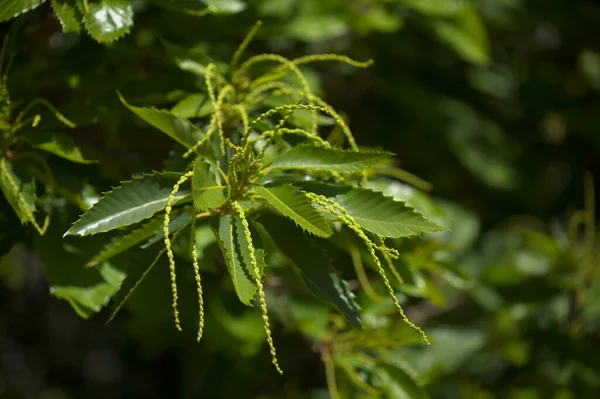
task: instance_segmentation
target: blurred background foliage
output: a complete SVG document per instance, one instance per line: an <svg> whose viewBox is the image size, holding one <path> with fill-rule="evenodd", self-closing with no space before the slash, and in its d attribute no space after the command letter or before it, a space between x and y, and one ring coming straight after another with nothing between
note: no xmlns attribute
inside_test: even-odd
<svg viewBox="0 0 600 399"><path fill-rule="evenodd" d="M600 136L597 125L600 106L600 44L597 33L600 9L596 1L522 0L154 0L101 0L88 4L93 15L108 15L104 25L85 15L81 1L0 0L0 36L8 35L14 61L7 81L12 100L20 105L44 96L78 126L68 130L42 113L43 128L68 133L97 164L76 165L48 154L57 184L68 192L45 236L22 226L3 196L0 201L0 397L5 398L329 398L475 398L546 399L595 398L600 390L600 283L594 188L600 175ZM356 71L341 65L318 64L307 70L313 86L348 119L359 144L396 152L403 168L433 184L412 186L389 178L371 182L372 188L406 201L451 230L395 243L403 255L398 264L404 283L396 285L409 318L426 329L433 345L422 346L418 335L399 320L381 282L351 281L364 321L364 332L351 331L333 310L277 277L267 285L284 377L278 377L270 365L259 314L234 304L234 295L223 295L223 280L209 271L219 266L211 234L196 234L208 274L206 286L207 321L204 341L196 346L191 329L180 335L172 326L166 263L131 298L126 311L105 327L108 310L95 314L124 278L120 269L100 268L95 277L80 272L99 242L61 240L71 223L104 192L134 174L167 168L174 162L170 140L131 115L114 94L119 89L131 102L171 108L191 94L203 91L203 74L208 61L227 62L245 33L260 18L264 25L248 50L254 54L273 51L291 58L308 54L335 52L360 60L375 59L373 68ZM334 263L350 279L354 268L366 268L367 279L375 272L358 240L352 257L334 256ZM154 260L152 255L119 259L123 268L140 268ZM182 307L195 300L182 283ZM13 13L24 4L36 8L12 20ZM179 112L193 112L179 103ZM277 269L277 256L268 263Z"/></svg>

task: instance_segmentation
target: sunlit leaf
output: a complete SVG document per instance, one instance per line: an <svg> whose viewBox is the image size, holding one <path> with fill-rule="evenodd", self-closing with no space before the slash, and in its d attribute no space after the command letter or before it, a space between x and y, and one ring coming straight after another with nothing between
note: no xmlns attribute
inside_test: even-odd
<svg viewBox="0 0 600 399"><path fill-rule="evenodd" d="M111 42L123 36L128 33L133 25L133 12L129 0L102 0L94 2L88 2L89 10L84 13L84 25L91 36L97 41L101 43Z"/></svg>
<svg viewBox="0 0 600 399"><path fill-rule="evenodd" d="M130 225L151 217L166 206L173 186L179 178L179 174L166 172L148 175L125 182L120 186L107 193L72 226L65 234L82 236L106 232L121 227ZM191 189L182 187L175 196L175 202L183 199L191 193Z"/></svg>
<svg viewBox="0 0 600 399"><path fill-rule="evenodd" d="M161 110L151 107L138 107L128 104L124 98L118 93L122 103L138 116L154 127L161 131L188 148L193 146L204 137L204 133L201 129L194 125L184 118L178 117L165 110Z"/></svg>
<svg viewBox="0 0 600 399"><path fill-rule="evenodd" d="M21 14L31 10L46 1L44 0L3 0L0 5L0 22L6 21Z"/></svg>
<svg viewBox="0 0 600 399"><path fill-rule="evenodd" d="M32 130L21 137L33 146L40 149L54 154L58 156L77 163L95 163L95 160L89 160L84 157L80 149L76 144L73 138L63 133L55 132L47 132L36 130Z"/></svg>
<svg viewBox="0 0 600 399"><path fill-rule="evenodd" d="M393 198L387 197L380 193L365 189L353 189L347 193L336 196L335 201L347 210L349 215L353 217L358 224L365 229L380 236L395 238L406 237L443 230L444 228L431 221L402 202L395 201Z"/></svg>
<svg viewBox="0 0 600 399"><path fill-rule="evenodd" d="M258 186L257 191L260 196L267 200L267 202L282 214L295 222L299 227L308 232L320 237L327 237L332 234L332 230L325 218L317 211L300 189L289 184L281 186L268 188L263 186Z"/></svg>
<svg viewBox="0 0 600 399"><path fill-rule="evenodd" d="M359 151L345 150L309 145L299 145L287 151L275 158L270 166L271 169L298 169L346 173L360 172L390 158L393 154L388 152L372 151Z"/></svg>
<svg viewBox="0 0 600 399"><path fill-rule="evenodd" d="M75 6L68 3L64 0L52 0L51 5L61 24L62 29L63 33L79 33L81 30L81 17Z"/></svg>
<svg viewBox="0 0 600 399"><path fill-rule="evenodd" d="M227 187L217 184L215 176L210 169L210 165L198 157L194 165L194 171L192 179L192 189L194 208L198 211L203 211L217 208L225 202L226 198L224 191Z"/></svg>

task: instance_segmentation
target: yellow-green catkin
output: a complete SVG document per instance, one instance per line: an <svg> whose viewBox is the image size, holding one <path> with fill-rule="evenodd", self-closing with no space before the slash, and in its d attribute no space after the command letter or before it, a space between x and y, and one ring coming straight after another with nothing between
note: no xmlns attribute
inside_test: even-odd
<svg viewBox="0 0 600 399"><path fill-rule="evenodd" d="M205 75L205 82L213 110L213 112L216 118L217 131L219 135L220 141L220 148L223 153L225 153L225 146L223 128L223 124L220 106L219 102L215 94L215 89L213 85L213 75L218 76L217 68L216 65L211 63L207 67ZM223 98L226 93L223 89L220 94ZM221 103L223 101L221 98Z"/></svg>
<svg viewBox="0 0 600 399"><path fill-rule="evenodd" d="M390 270L399 283L402 284L404 283L402 276L401 276L393 263L392 257L390 256L389 252L385 251L382 251L382 254L387 265ZM386 248L384 239L378 236L377 235L376 240L376 241L380 248Z"/></svg>
<svg viewBox="0 0 600 399"><path fill-rule="evenodd" d="M189 171L180 177L177 183L174 185L165 208L165 214L163 227L164 233L164 241L169 262L171 285L175 326L177 330L181 331L181 327L179 318L178 303L178 296L176 280L176 276L174 255L171 246L171 241L169 237L169 231L170 215L175 196L179 190L179 187L191 177L193 176L193 171Z"/></svg>
<svg viewBox="0 0 600 399"><path fill-rule="evenodd" d="M255 24L251 29L235 52L232 58L231 65L231 69L234 70L237 65L239 59L255 35L262 25L262 21L258 20Z"/></svg>
<svg viewBox="0 0 600 399"><path fill-rule="evenodd" d="M194 273L197 286L198 301L199 309L199 322L197 340L199 343L203 335L204 320L203 293L200 274L199 270L199 266L197 250L196 236L195 221L196 218L194 214L191 221L191 232L190 236L191 244L191 257L192 257Z"/></svg>
<svg viewBox="0 0 600 399"><path fill-rule="evenodd" d="M275 346L272 337L269 319L267 311L267 307L263 284L261 278L261 273L258 267L251 235L248 222L245 216L245 213L239 203L233 201L232 206L238 214L244 228L244 232L248 245L250 261L255 275L255 282L257 286L260 303L266 336L267 336L267 341L269 346L273 364L279 373L284 374L278 363Z"/></svg>
<svg viewBox="0 0 600 399"><path fill-rule="evenodd" d="M321 206L337 217L363 240L367 246L368 250L372 257L383 280L384 284L398 311L404 322L420 333L425 343L430 344L428 338L423 330L409 320L405 314L403 309L398 300L376 251L379 247L368 238L368 237L356 222L352 216L350 216L346 210L336 202L323 196L312 193L307 193L308 198L315 203ZM389 247L385 250L389 251Z"/></svg>
<svg viewBox="0 0 600 399"><path fill-rule="evenodd" d="M268 61L275 61L287 66L296 76L299 80L304 94L307 98L311 98L312 92L305 77L297 66L288 59L278 54L261 54L251 58L240 67L240 72L244 72L252 65L259 62ZM316 110L312 110L312 133L316 135L317 133L317 115ZM312 104L312 100L309 99L309 104Z"/></svg>

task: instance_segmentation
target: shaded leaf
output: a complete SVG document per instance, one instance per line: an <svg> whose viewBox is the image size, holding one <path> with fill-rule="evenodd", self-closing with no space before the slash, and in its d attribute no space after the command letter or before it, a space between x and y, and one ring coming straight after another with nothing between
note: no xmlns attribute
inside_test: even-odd
<svg viewBox="0 0 600 399"><path fill-rule="evenodd" d="M31 10L36 7L43 3L46 0L3 0L0 6L0 22L6 21L21 14Z"/></svg>
<svg viewBox="0 0 600 399"><path fill-rule="evenodd" d="M236 292L240 301L246 305L251 305L251 302L255 295L257 290L254 277L254 271L250 263L248 244L244 232L243 226L240 218L236 216L222 216L213 223L212 227L222 252ZM259 269L264 267L264 251L257 249L256 254ZM263 257L263 261L259 261L259 257Z"/></svg>
<svg viewBox="0 0 600 399"><path fill-rule="evenodd" d="M94 266L138 244L144 240L156 234L163 226L163 218L155 218L141 227L130 232L128 234L116 236L97 253L86 265L89 267Z"/></svg>
<svg viewBox="0 0 600 399"><path fill-rule="evenodd" d="M63 0L52 0L51 5L59 20L62 28L63 33L77 33L81 31L81 17L78 12L76 8L72 5Z"/></svg>
<svg viewBox="0 0 600 399"><path fill-rule="evenodd" d="M98 251L105 242L104 238L99 236L80 239L74 244L62 239L61 233L66 228L59 220L51 224L47 235L36 237L35 244L36 251L44 267L45 274L50 287L51 294L68 302L81 317L87 318L101 310L103 306L107 305L113 295L115 296L126 274L117 267L117 262L103 262L95 268L84 268L85 263L92 255ZM127 259L119 256L118 261L119 266L128 267Z"/></svg>
<svg viewBox="0 0 600 399"><path fill-rule="evenodd" d="M362 171L390 158L393 154L387 152L371 151L358 151L346 150L309 145L299 145L287 151L275 158L270 166L271 169L298 169L345 173L353 173Z"/></svg>
<svg viewBox="0 0 600 399"><path fill-rule="evenodd" d="M444 228L431 221L402 202L395 201L393 198L385 197L382 193L373 191L366 189L354 189L346 193L335 197L335 201L344 208L355 220L361 227L371 232L384 237L398 238L444 230Z"/></svg>
<svg viewBox="0 0 600 399"><path fill-rule="evenodd" d="M172 212L170 221L169 226L169 232L174 233L184 227L187 223L191 221L192 214L188 212L184 212L177 214L174 212ZM160 229L157 233L140 247L141 249L145 249L158 242L164 239L164 230Z"/></svg>
<svg viewBox="0 0 600 399"><path fill-rule="evenodd" d="M33 146L40 149L54 154L58 156L77 163L95 163L98 161L85 159L72 137L62 133L54 132L47 132L36 130L34 130L22 136L22 138Z"/></svg>
<svg viewBox="0 0 600 399"><path fill-rule="evenodd" d="M32 177L27 175L26 171L16 165L4 157L0 159L0 187L6 199L13 209L23 224L31 221L36 210L35 202L36 198L35 187L35 183Z"/></svg>
<svg viewBox="0 0 600 399"><path fill-rule="evenodd" d="M318 298L330 304L339 310L355 328L362 329L358 306L354 300L354 296L349 290L346 282L342 279L323 249L314 239L298 231L294 226L280 218L266 215L258 220L270 234L272 240L277 247L291 263L294 269L301 277L311 292Z"/></svg>
<svg viewBox="0 0 600 399"><path fill-rule="evenodd" d="M82 236L106 232L121 227L130 225L151 217L157 212L163 210L167 203L173 187L181 175L167 172L148 175L125 182L120 186L107 193L72 226L65 234ZM190 189L182 187L175 197L175 203L183 199L190 194Z"/></svg>
<svg viewBox="0 0 600 399"><path fill-rule="evenodd" d="M260 196L267 200L267 202L282 214L292 220L303 229L319 237L328 237L332 234L332 230L328 223L325 219L316 209L301 190L289 184L269 188L262 186L258 186L257 191Z"/></svg>
<svg viewBox="0 0 600 399"><path fill-rule="evenodd" d="M56 297L67 301L81 317L88 318L93 314L99 312L103 306L107 305L110 299L119 289L121 284L125 277L125 274L108 263L103 263L98 269L101 277L104 281L89 287L67 286L61 286L55 285L51 287L50 293Z"/></svg>
<svg viewBox="0 0 600 399"><path fill-rule="evenodd" d="M210 165L199 158L197 158L194 165L194 171L192 181L192 189L194 208L198 211L203 211L217 208L225 202L226 198L224 191L226 187L217 184L214 174L210 171Z"/></svg>
<svg viewBox="0 0 600 399"><path fill-rule="evenodd" d="M133 25L133 12L129 0L101 0L97 2L90 2L88 6L89 10L84 15L83 21L88 33L97 41L101 43L111 42L123 36L128 33Z"/></svg>
<svg viewBox="0 0 600 399"><path fill-rule="evenodd" d="M118 93L120 99L123 104L138 116L154 127L161 131L188 148L193 146L204 137L204 132L199 128L191 123L186 119L174 115L165 110L161 110L151 107L139 107L133 106L127 103L120 93Z"/></svg>

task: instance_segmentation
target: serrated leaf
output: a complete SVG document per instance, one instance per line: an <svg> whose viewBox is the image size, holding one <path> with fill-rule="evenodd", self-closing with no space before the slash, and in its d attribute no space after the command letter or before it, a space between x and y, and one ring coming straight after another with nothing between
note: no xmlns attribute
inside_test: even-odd
<svg viewBox="0 0 600 399"><path fill-rule="evenodd" d="M445 229L425 217L413 209L409 207L403 202L396 201L390 197L385 197L382 193L373 191L366 189L354 189L346 193L335 197L334 200L348 212L361 227L380 236L394 238L407 237L424 233L429 233Z"/></svg>
<svg viewBox="0 0 600 399"><path fill-rule="evenodd" d="M138 244L144 240L156 234L163 226L163 218L155 218L141 227L130 232L128 234L116 236L99 251L86 265L89 267L95 266L128 249Z"/></svg>
<svg viewBox="0 0 600 399"><path fill-rule="evenodd" d="M181 175L167 172L148 175L125 182L120 186L107 193L72 226L65 234L82 236L106 232L121 227L130 225L151 217L157 212L163 210L167 203L173 187ZM175 203L182 200L192 192L189 188L181 187L179 191L175 196Z"/></svg>
<svg viewBox="0 0 600 399"><path fill-rule="evenodd" d="M199 93L195 93L186 97L180 101L171 109L171 113L177 117L188 118L198 118L206 116L212 113L212 105L206 95Z"/></svg>
<svg viewBox="0 0 600 399"><path fill-rule="evenodd" d="M192 191L194 207L197 211L203 211L217 208L225 202L226 198L224 191L226 187L217 184L214 174L210 171L210 165L199 158L197 158L194 165L194 171L192 181Z"/></svg>
<svg viewBox="0 0 600 399"><path fill-rule="evenodd" d="M31 10L36 7L45 2L45 0L4 0L0 5L0 22L6 21L21 14Z"/></svg>
<svg viewBox="0 0 600 399"><path fill-rule="evenodd" d="M353 173L362 171L390 158L394 155L388 152L370 151L360 151L344 150L331 147L329 148L319 146L307 145L299 145L287 151L275 158L270 166L271 169L298 169L344 173Z"/></svg>
<svg viewBox="0 0 600 399"><path fill-rule="evenodd" d="M362 329L358 306L354 300L354 296L347 287L347 283L342 279L323 249L314 239L301 233L294 226L282 219L267 215L260 218L259 221L270 234L272 241L293 266L295 271L299 274L311 292L318 298L332 305L340 311L355 328Z"/></svg>
<svg viewBox="0 0 600 399"><path fill-rule="evenodd" d="M133 12L129 0L100 0L100 1L88 3L88 10L84 15L83 21L88 33L97 41L101 43L111 42L123 36L128 33L133 25Z"/></svg>
<svg viewBox="0 0 600 399"><path fill-rule="evenodd" d="M161 110L151 107L139 107L133 106L126 102L120 93L118 93L120 99L123 104L138 116L154 127L161 131L188 148L192 147L205 136L203 131L199 128L191 123L185 118L178 117L165 110Z"/></svg>
<svg viewBox="0 0 600 399"><path fill-rule="evenodd" d="M332 229L325 219L314 207L303 192L290 184L269 188L262 186L258 186L257 191L260 196L267 200L267 202L282 214L292 220L303 229L317 236L325 238L332 234Z"/></svg>
<svg viewBox="0 0 600 399"><path fill-rule="evenodd" d="M5 197L23 224L33 221L31 220L36 210L35 202L36 198L35 187L35 183L32 177L27 174L25 170L18 167L13 163L4 157L0 159L0 188Z"/></svg>
<svg viewBox="0 0 600 399"><path fill-rule="evenodd" d="M81 30L81 17L76 9L73 5L69 4L63 0L52 0L51 5L60 22L62 29L63 33L79 33Z"/></svg>
<svg viewBox="0 0 600 399"><path fill-rule="evenodd" d="M32 130L21 137L34 147L41 149L73 162L86 164L89 163L95 163L98 161L85 159L80 149L76 144L72 137L62 133L54 132L47 132L36 130Z"/></svg>
<svg viewBox="0 0 600 399"><path fill-rule="evenodd" d="M250 263L248 244L244 232L243 226L240 218L236 216L222 216L211 226L213 229L222 252L236 292L241 302L250 306L257 290L254 277L254 271ZM256 256L260 272L265 266L264 259L264 250L256 250ZM259 256L263 258L262 262L258 262Z"/></svg>

